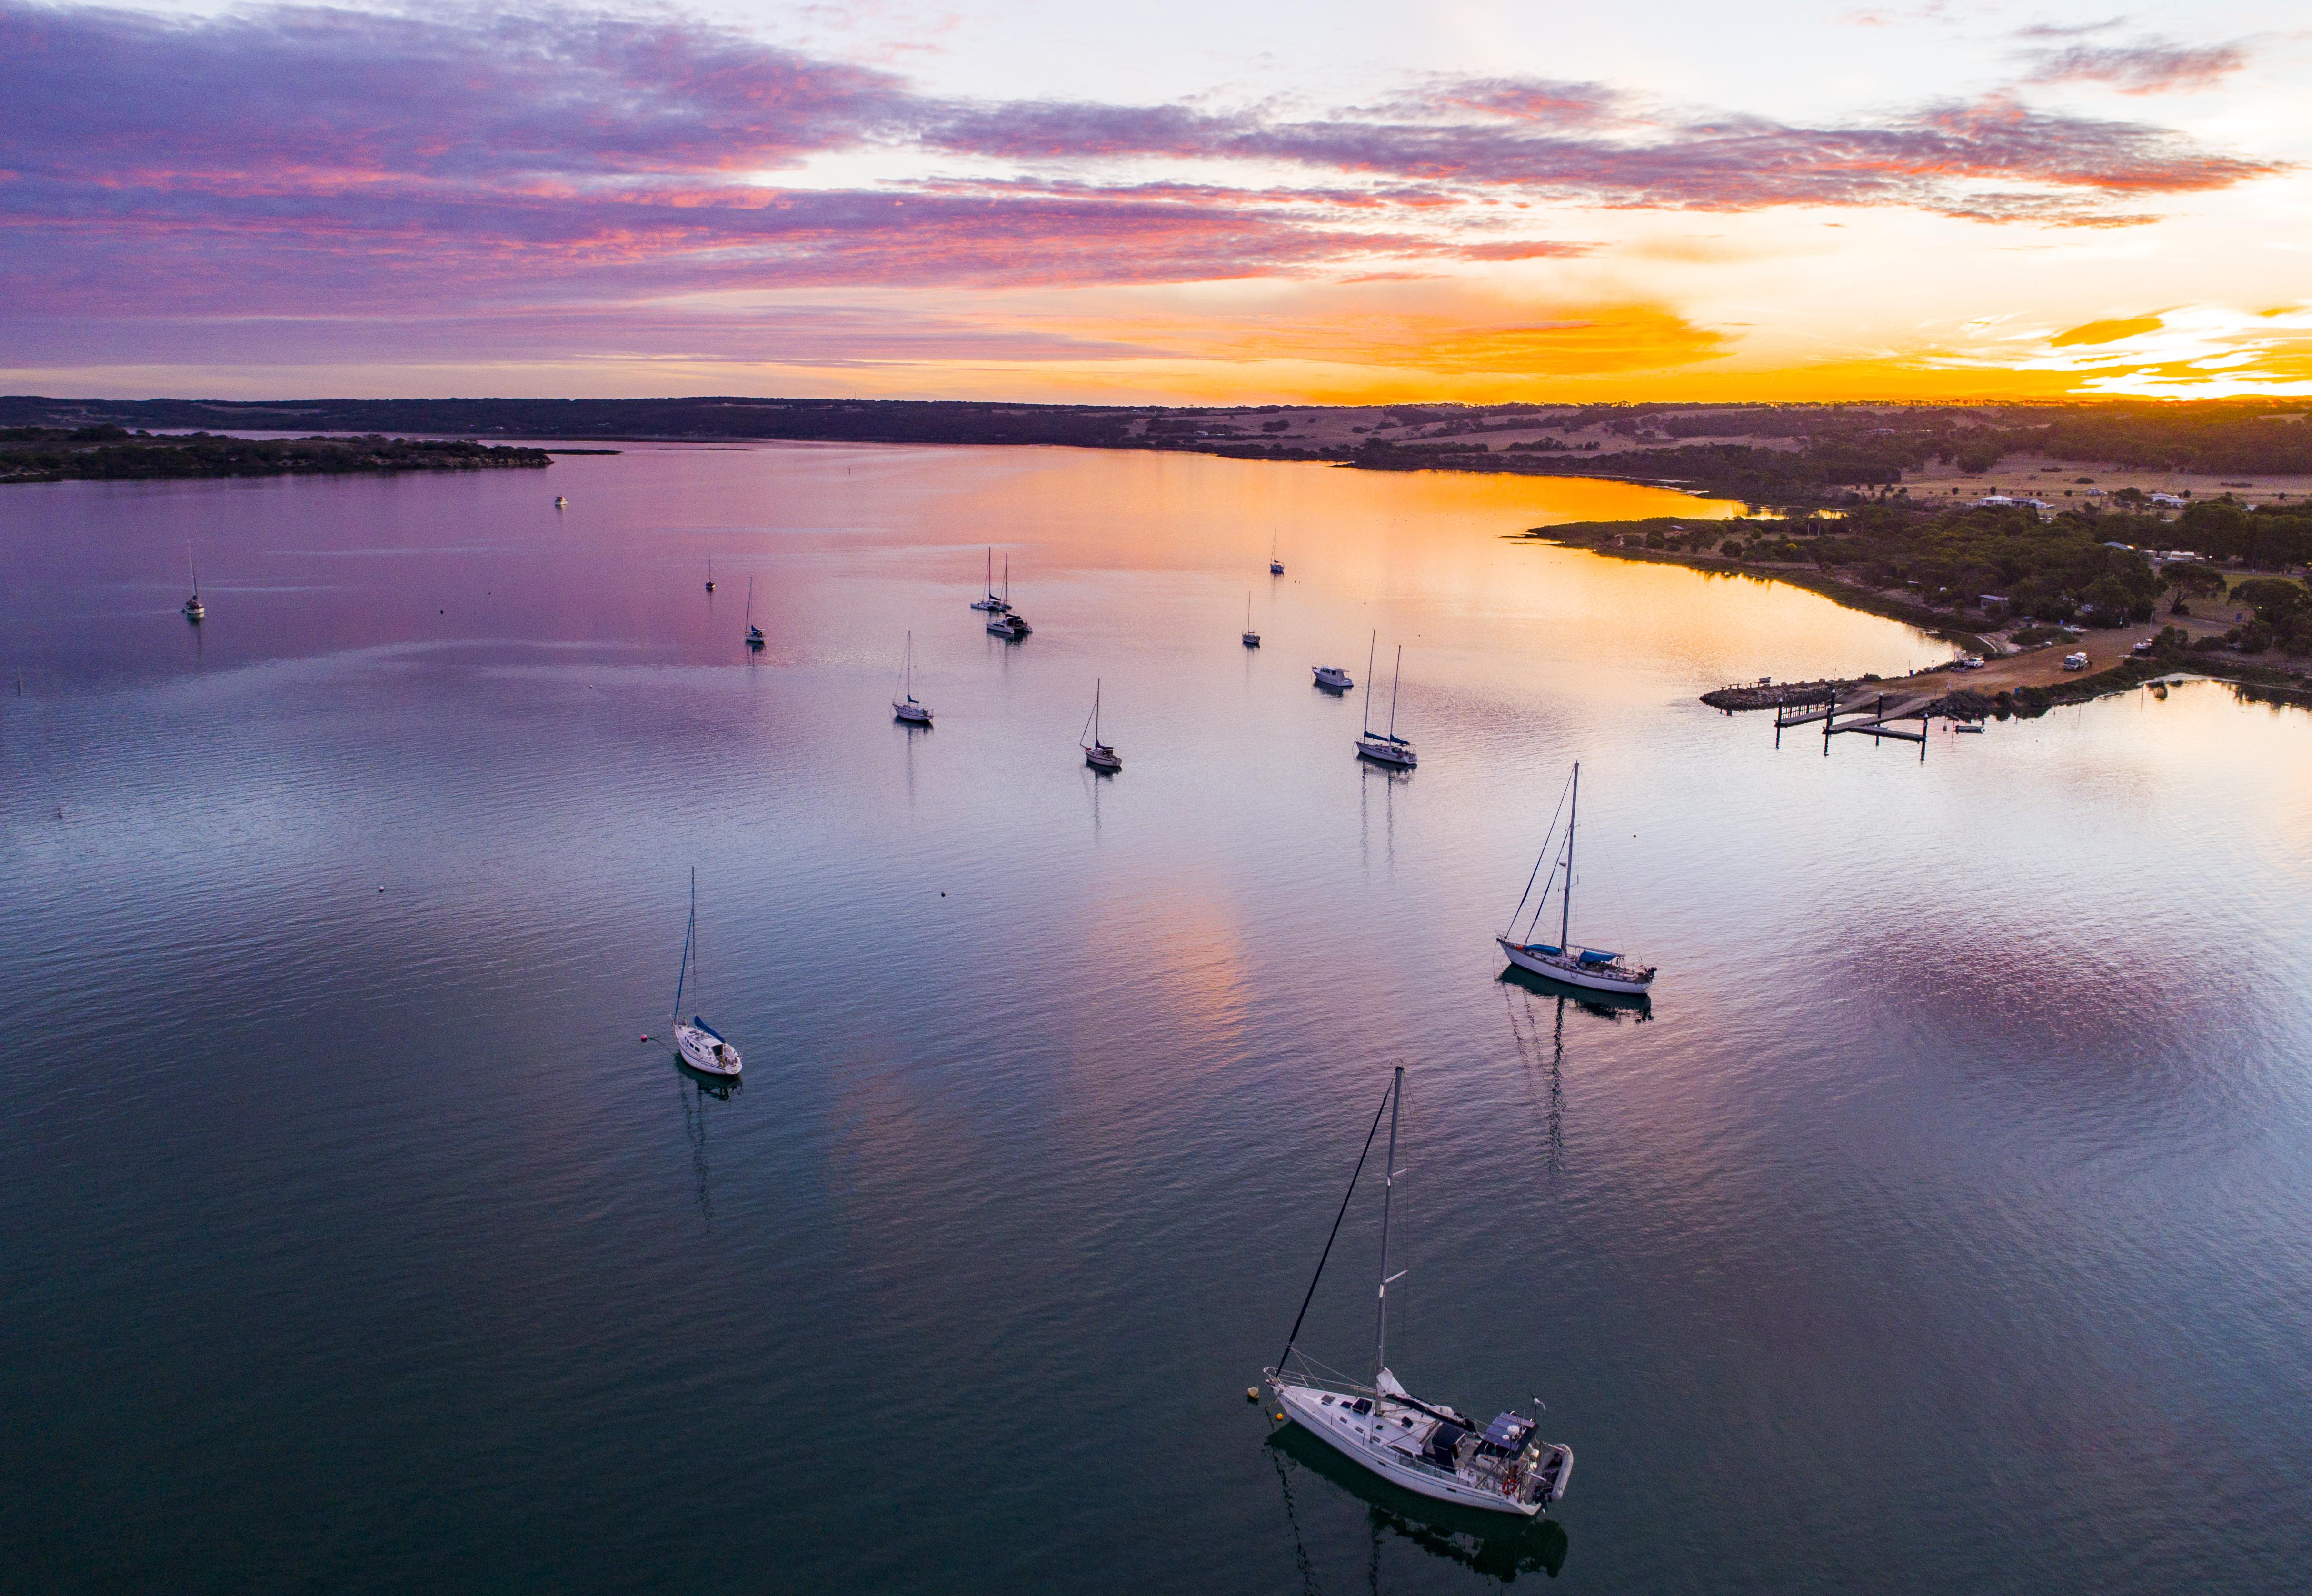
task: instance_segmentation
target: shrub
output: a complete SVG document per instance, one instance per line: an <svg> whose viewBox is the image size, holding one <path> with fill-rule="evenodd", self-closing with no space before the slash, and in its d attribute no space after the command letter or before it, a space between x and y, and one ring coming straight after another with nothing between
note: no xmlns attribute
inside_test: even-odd
<svg viewBox="0 0 2312 1596"><path fill-rule="evenodd" d="M1729 539L1721 543L1720 553L1728 557L1738 559L1742 558L1744 552L1743 546L1738 539Z"/></svg>

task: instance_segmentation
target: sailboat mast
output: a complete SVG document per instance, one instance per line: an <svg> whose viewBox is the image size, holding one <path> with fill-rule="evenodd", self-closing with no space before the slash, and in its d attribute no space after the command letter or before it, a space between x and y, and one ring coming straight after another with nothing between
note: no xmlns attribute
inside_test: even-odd
<svg viewBox="0 0 2312 1596"><path fill-rule="evenodd" d="M1393 675L1391 706L1388 728L1389 740L1394 743L1394 721L1397 699L1398 684L1401 680L1402 646L1398 645L1395 671Z"/></svg>
<svg viewBox="0 0 2312 1596"><path fill-rule="evenodd" d="M1573 767L1572 784L1568 816L1568 828L1563 863L1564 876L1562 906L1560 949L1565 949L1570 930L1570 908L1573 873L1574 844L1574 825L1578 811L1579 765L1578 760Z"/></svg>
<svg viewBox="0 0 2312 1596"><path fill-rule="evenodd" d="M1093 720L1093 743L1096 748L1101 745L1099 716L1101 688L1101 682L1096 678L1095 706Z"/></svg>
<svg viewBox="0 0 2312 1596"><path fill-rule="evenodd" d="M1364 716L1362 732L1364 736L1370 737L1370 710L1372 668L1377 645L1377 628L1369 638L1369 656L1364 702Z"/></svg>
<svg viewBox="0 0 2312 1596"><path fill-rule="evenodd" d="M673 1008L673 1022L679 1026L682 995L694 950L696 921L696 865L691 868L691 902L682 960L679 971L678 989Z"/></svg>
<svg viewBox="0 0 2312 1596"><path fill-rule="evenodd" d="M188 572L193 597L198 599L197 565L195 561L193 544L188 540Z"/></svg>
<svg viewBox="0 0 2312 1596"><path fill-rule="evenodd" d="M1387 1309L1386 1293L1391 1278L1388 1270L1388 1246L1394 1180L1397 1171L1395 1160L1402 1092L1403 1065L1395 1067L1392 1088L1389 1143L1385 1168L1384 1206L1380 1258L1380 1281L1378 1296L1376 1345L1376 1388L1379 1373L1386 1369L1385 1346Z"/></svg>

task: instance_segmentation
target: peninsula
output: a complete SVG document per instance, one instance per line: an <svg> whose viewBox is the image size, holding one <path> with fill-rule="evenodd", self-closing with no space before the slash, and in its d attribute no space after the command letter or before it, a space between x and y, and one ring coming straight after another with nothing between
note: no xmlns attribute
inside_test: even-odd
<svg viewBox="0 0 2312 1596"><path fill-rule="evenodd" d="M552 461L544 449L444 440L415 440L375 435L284 439L252 439L208 434L163 434L129 431L115 424L89 424L72 427L26 425L0 428L0 484L89 479L150 479L544 468Z"/></svg>

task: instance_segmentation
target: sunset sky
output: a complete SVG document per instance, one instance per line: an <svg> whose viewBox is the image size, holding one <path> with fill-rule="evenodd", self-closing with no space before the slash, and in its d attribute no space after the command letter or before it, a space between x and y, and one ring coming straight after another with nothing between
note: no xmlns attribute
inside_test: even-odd
<svg viewBox="0 0 2312 1596"><path fill-rule="evenodd" d="M2301 5L1826 4L1166 2L582 6L44 5L0 1L0 389L112 397L784 394L1182 401L2312 395L2312 16Z"/></svg>

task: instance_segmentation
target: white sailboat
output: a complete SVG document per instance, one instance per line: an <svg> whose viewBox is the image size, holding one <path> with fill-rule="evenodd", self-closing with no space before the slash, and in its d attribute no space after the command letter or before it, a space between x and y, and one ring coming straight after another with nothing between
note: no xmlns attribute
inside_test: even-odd
<svg viewBox="0 0 2312 1596"><path fill-rule="evenodd" d="M1370 729L1371 690L1366 697L1364 727L1356 745L1360 757L1396 767L1410 769L1417 766L1417 755L1411 742L1397 736L1394 732L1398 681L1401 678L1402 646L1398 645L1397 671L1393 678L1388 728L1386 733L1376 735ZM1369 645L1368 683L1371 679L1371 645ZM1377 645L1377 630L1372 638Z"/></svg>
<svg viewBox="0 0 2312 1596"><path fill-rule="evenodd" d="M684 1064L703 1073L722 1076L738 1076L741 1072L741 1058L738 1050L696 1013L687 1024L679 1017L684 984L696 961L696 866L691 871L691 907L674 1007L674 1032L679 1056Z"/></svg>
<svg viewBox="0 0 2312 1596"><path fill-rule="evenodd" d="M194 561L193 544L188 541L188 571L192 589L191 595L181 608L181 611L188 621L197 625L205 618L206 609L198 592L197 566Z"/></svg>
<svg viewBox="0 0 2312 1596"><path fill-rule="evenodd" d="M1273 532L1272 540L1272 557L1269 566L1271 575L1281 575L1284 574L1284 566L1277 556L1276 536Z"/></svg>
<svg viewBox="0 0 2312 1596"><path fill-rule="evenodd" d="M1116 750L1101 741L1099 728L1100 703L1100 683L1096 680L1095 704L1081 740L1086 765L1099 773L1112 775L1121 770L1124 763Z"/></svg>
<svg viewBox="0 0 2312 1596"><path fill-rule="evenodd" d="M1298 1424L1369 1471L1422 1495L1478 1509L1535 1518L1565 1494L1573 1459L1570 1447L1539 1439L1537 1399L1532 1417L1504 1410L1482 1430L1449 1405L1414 1399L1388 1366L1386 1345L1389 1287L1406 1274L1389 1274L1388 1251L1404 1073L1399 1065L1376 1113L1358 1164L1282 1357L1263 1374L1277 1420ZM1382 1216L1374 1377L1369 1385L1318 1375L1304 1354L1301 1372L1289 1371L1301 1325L1385 1110L1391 1123Z"/></svg>
<svg viewBox="0 0 2312 1596"><path fill-rule="evenodd" d="M1033 629L1024 618L1012 609L1008 597L1009 586L1007 553L1002 593L996 611L986 623L985 630L1008 641L1018 641L1029 635Z"/></svg>
<svg viewBox="0 0 2312 1596"><path fill-rule="evenodd" d="M1259 634L1251 628L1251 595L1248 593L1248 614L1247 624L1241 638L1243 645L1248 648L1257 648L1260 646L1261 639Z"/></svg>
<svg viewBox="0 0 2312 1596"><path fill-rule="evenodd" d="M761 652L766 645L766 637L761 628L751 622L751 607L754 581L750 575L749 585L748 597L744 623L746 645L750 651Z"/></svg>
<svg viewBox="0 0 2312 1596"><path fill-rule="evenodd" d="M994 587L992 547L987 551L987 566L984 598L974 601L969 607L976 610L1001 613L1008 609L1008 603L997 594Z"/></svg>
<svg viewBox="0 0 2312 1596"><path fill-rule="evenodd" d="M915 698L912 691L912 631L907 632L901 677L900 695L891 702L895 719L912 724L929 726L933 721L932 712Z"/></svg>
<svg viewBox="0 0 2312 1596"><path fill-rule="evenodd" d="M1533 889L1550 851L1547 839L1526 890L1510 920L1511 930L1496 936L1497 943L1513 966L1555 981L1598 991L1631 995L1647 994L1658 969L1616 952L1573 944L1570 939L1571 897L1573 881L1574 826L1578 812L1579 762L1572 773L1565 836L1562 850L1537 899ZM1554 945L1535 940L1535 927L1554 886L1561 897L1560 937ZM1534 912L1521 937L1516 933L1517 921L1528 899L1534 900Z"/></svg>

